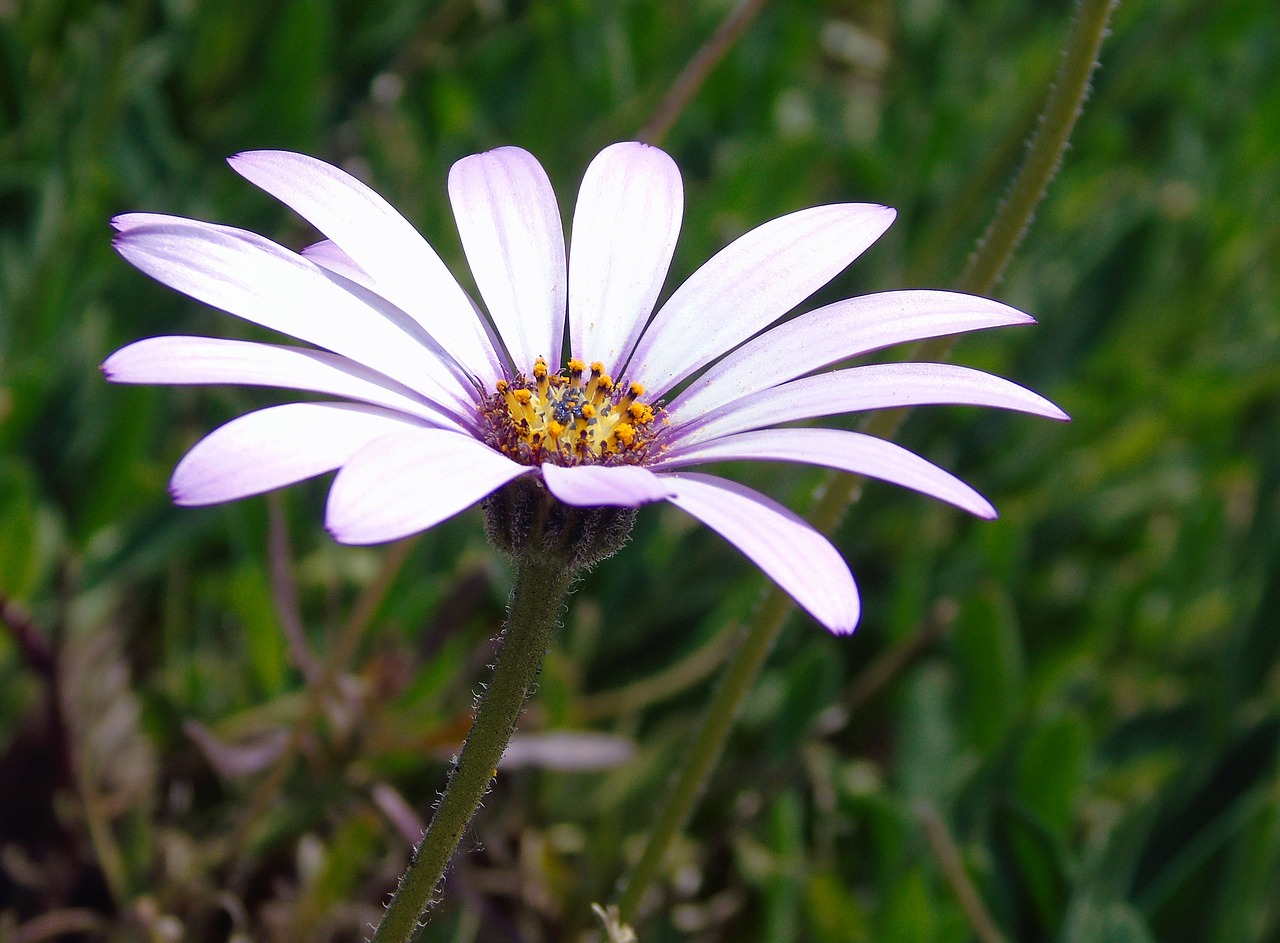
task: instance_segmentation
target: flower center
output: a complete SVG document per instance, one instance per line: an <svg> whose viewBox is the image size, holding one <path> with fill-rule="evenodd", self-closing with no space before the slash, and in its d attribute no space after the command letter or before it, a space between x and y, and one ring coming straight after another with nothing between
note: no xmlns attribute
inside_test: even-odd
<svg viewBox="0 0 1280 943"><path fill-rule="evenodd" d="M500 379L480 404L487 425L486 442L522 464L536 465L545 462L561 465L594 464L638 464L645 460L661 432L660 410L641 401L645 389L640 383L618 384L605 372L602 362L591 363L589 373L584 362L571 358L562 372L551 374L544 359L539 356L534 365L531 378L522 373L512 380Z"/></svg>

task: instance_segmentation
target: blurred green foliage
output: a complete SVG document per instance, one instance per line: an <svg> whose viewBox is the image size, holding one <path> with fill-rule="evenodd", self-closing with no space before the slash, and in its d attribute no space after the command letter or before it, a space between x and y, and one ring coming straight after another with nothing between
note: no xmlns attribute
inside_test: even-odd
<svg viewBox="0 0 1280 943"><path fill-rule="evenodd" d="M600 146L635 134L730 7L725 1L588 3L581 0L231 0L0 0L0 587L10 634L0 634L0 936L41 915L86 939L293 940L358 939L404 864L415 817L428 817L500 625L509 576L470 512L418 539L397 576L385 550L334 547L319 528L324 482L208 511L170 508L163 486L175 461L201 434L267 396L238 389L109 389L96 365L123 342L159 332L251 336L250 328L150 283L111 252L108 218L137 209L227 221L301 246L306 229L221 164L234 151L261 146L301 149L354 169L414 220L458 273L466 273L443 187L452 160L506 142L537 153L569 208L579 174ZM1280 6L1257 0L1125 0L1066 164L998 295L1038 316L1040 327L963 340L955 357L1044 391L1074 416L1070 427L946 408L915 414L903 441L978 485L1003 512L994 524L873 484L838 539L864 590L865 620L854 639L833 639L798 616L782 639L641 929L641 940L963 943L974 933L921 826L921 808L939 809L969 877L1008 941L1259 943L1280 941L1280 192ZM989 217L1033 126L1067 28L1066 0L773 0L710 77L664 142L685 172L688 212L671 284L737 234L765 219L821 201L876 200L900 209L896 227L818 300L883 288L948 285ZM426 940L582 940L594 931L589 903L610 899L679 759L733 627L751 616L763 579L715 537L672 510L644 510L631 547L593 573L575 594L523 730L603 731L635 744L634 758L601 771L522 766L500 775ZM308 682L284 634L293 596L308 645L325 660L369 587L396 574L317 722L305 723ZM256 784L295 728L301 755L230 856ZM801 468L739 468L740 477L802 508L818 476ZM878 681L867 667L909 653Z"/></svg>

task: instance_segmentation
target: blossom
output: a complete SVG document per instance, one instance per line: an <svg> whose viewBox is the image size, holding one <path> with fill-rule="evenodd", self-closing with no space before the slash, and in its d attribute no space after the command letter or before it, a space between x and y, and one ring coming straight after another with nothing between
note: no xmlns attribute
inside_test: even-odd
<svg viewBox="0 0 1280 943"><path fill-rule="evenodd" d="M333 398L271 406L236 418L199 441L175 467L170 491L179 505L206 505L254 495L335 470L325 522L334 539L351 545L385 542L428 529L521 478L568 506L631 508L667 500L724 536L828 630L850 632L860 616L857 589L845 561L827 539L783 505L739 483L690 468L742 460L808 463L890 481L992 519L993 507L967 484L902 447L855 431L786 425L855 411L929 404L982 405L1065 419L1056 405L1006 380L955 364L893 363L827 369L873 350L920 339L1033 321L1029 316L995 301L945 291L892 291L843 300L777 323L850 264L888 228L896 213L886 206L852 203L812 207L766 222L707 260L654 311L673 255L683 211L682 179L671 157L653 146L624 142L607 147L589 165L578 196L568 251L555 195L542 166L524 149L506 147L463 158L450 170L448 194L483 311L414 227L379 195L347 173L313 157L282 151L246 151L229 159L234 170L308 220L326 238L298 253L251 232L201 221L138 212L115 218L115 247L132 265L181 293L312 346L303 347L194 336L160 336L130 344L102 364L107 379L121 383L243 384L300 390Z"/></svg>

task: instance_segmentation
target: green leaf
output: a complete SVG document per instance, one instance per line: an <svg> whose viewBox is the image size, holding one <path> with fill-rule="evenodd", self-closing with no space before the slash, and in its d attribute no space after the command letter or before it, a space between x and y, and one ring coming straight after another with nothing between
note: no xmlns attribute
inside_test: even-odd
<svg viewBox="0 0 1280 943"><path fill-rule="evenodd" d="M907 687L907 696L899 722L900 734L898 773L899 787L906 800L924 799L942 804L956 777L956 733L950 708L951 676L941 665L928 665L911 677Z"/></svg>
<svg viewBox="0 0 1280 943"><path fill-rule="evenodd" d="M37 550L37 493L33 476L25 464L15 460L0 463L0 594L13 598L24 599L33 590L39 571L39 556Z"/></svg>
<svg viewBox="0 0 1280 943"><path fill-rule="evenodd" d="M1010 822L1010 836L1019 865L1019 875L1029 888L1043 925L1056 926L1067 881L1068 863L1066 853L1082 786L1086 758L1086 732L1082 721L1070 715L1063 715L1044 723L1031 734L1018 760L1015 785L1015 807Z"/></svg>
<svg viewBox="0 0 1280 943"><path fill-rule="evenodd" d="M899 880L889 889L885 905L879 917L879 928L874 938L879 943L933 943L938 937L938 919L936 904L930 893L927 882L921 870L913 869Z"/></svg>
<svg viewBox="0 0 1280 943"><path fill-rule="evenodd" d="M1086 891L1072 904L1060 943L1156 943L1141 915L1126 902L1101 900L1092 892Z"/></svg>
<svg viewBox="0 0 1280 943"><path fill-rule="evenodd" d="M1025 807L1032 810L1053 836L1065 842L1069 836L1083 783L1088 747L1088 735L1084 721L1075 715L1061 715L1050 720L1033 731L1021 753L1017 766L1016 795Z"/></svg>
<svg viewBox="0 0 1280 943"><path fill-rule="evenodd" d="M836 873L830 870L820 870L812 874L806 886L805 905L806 923L814 943L867 943L870 939L868 914L851 887Z"/></svg>
<svg viewBox="0 0 1280 943"><path fill-rule="evenodd" d="M1019 628L1014 610L1005 593L995 588L971 594L961 608L951 638L951 645L959 675L960 713L964 727L970 739L979 750L990 752L1001 743L1020 713L1025 683L1024 659Z"/></svg>
<svg viewBox="0 0 1280 943"><path fill-rule="evenodd" d="M225 604L238 618L238 627L247 660L247 669L261 691L269 695L279 694L283 690L289 665L287 648L265 574L257 563L239 567L229 579Z"/></svg>

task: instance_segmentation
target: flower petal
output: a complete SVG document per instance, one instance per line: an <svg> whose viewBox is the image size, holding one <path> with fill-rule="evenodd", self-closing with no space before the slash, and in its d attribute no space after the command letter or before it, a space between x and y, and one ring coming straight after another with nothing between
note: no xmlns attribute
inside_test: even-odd
<svg viewBox="0 0 1280 943"><path fill-rule="evenodd" d="M394 431L416 428L412 418L374 407L352 404L292 403L259 410L239 417L208 434L185 455L174 471L169 488L176 504L187 506L215 504L273 490L336 469L366 443Z"/></svg>
<svg viewBox="0 0 1280 943"><path fill-rule="evenodd" d="M683 189L679 171L672 158L657 148L632 141L608 146L590 164L582 182L573 219L569 268L569 320L572 355L586 363L601 361L616 376L634 348L665 281L679 233L683 209Z"/></svg>
<svg viewBox="0 0 1280 943"><path fill-rule="evenodd" d="M905 448L883 439L852 431L812 428L763 429L724 437L684 449L674 446L655 467L665 470L711 462L748 460L784 461L818 465L879 479L940 499L983 518L994 519L997 515L993 506L977 492L961 480Z"/></svg>
<svg viewBox="0 0 1280 943"><path fill-rule="evenodd" d="M879 293L850 299L808 312L751 340L714 365L674 399L670 406L690 418L755 392L783 383L843 360L900 343L1001 326L1034 323L1034 319L1016 309L991 300L955 292L928 290L908 290Z"/></svg>
<svg viewBox="0 0 1280 943"><path fill-rule="evenodd" d="M101 366L107 380L116 383L203 384L240 384L302 390L353 399L403 412L431 423L462 430L457 421L413 391L379 373L340 356L323 351L225 339L193 336L160 336L137 341L114 353Z"/></svg>
<svg viewBox="0 0 1280 943"><path fill-rule="evenodd" d="M444 263L408 220L377 193L351 175L323 161L298 153L262 150L241 153L228 159L233 170L293 209L335 243L372 278L385 298L410 316L487 388L505 370L487 326Z"/></svg>
<svg viewBox="0 0 1280 943"><path fill-rule="evenodd" d="M373 292L377 292L377 286L371 277L331 240L321 240L302 249L301 256Z"/></svg>
<svg viewBox="0 0 1280 943"><path fill-rule="evenodd" d="M541 466L544 481L551 494L565 504L582 507L603 506L634 507L668 498L671 493L660 478L647 469L639 466L612 466L586 465L563 467L547 463Z"/></svg>
<svg viewBox="0 0 1280 943"><path fill-rule="evenodd" d="M838 204L811 208L772 220L741 236L698 269L666 302L645 331L626 371L630 379L644 383L652 397L659 397L680 380L775 321L837 275L878 238L893 221L895 210L874 204Z"/></svg>
<svg viewBox="0 0 1280 943"><path fill-rule="evenodd" d="M834 633L850 633L857 624L860 609L857 588L845 562L831 543L811 526L788 509L761 494L735 482L695 473L661 475L674 494L669 500L729 540L819 622Z"/></svg>
<svg viewBox="0 0 1280 943"><path fill-rule="evenodd" d="M560 365L567 290L564 233L555 194L544 170L531 153L516 147L504 147L461 159L454 164L449 175L449 194L463 246L477 285L517 372L528 373L539 355L555 370Z"/></svg>
<svg viewBox="0 0 1280 943"><path fill-rule="evenodd" d="M443 430L420 429L390 434L368 444L344 463L330 491L325 525L335 539L346 544L378 544L423 531L471 506L516 477L534 471L531 466L520 465L469 436Z"/></svg>
<svg viewBox="0 0 1280 943"><path fill-rule="evenodd" d="M950 364L926 363L893 363L855 367L800 379L756 393L689 421L677 412L668 411L673 435L669 444L701 442L738 432L794 421L864 410L925 405L973 405L1013 410L1067 421L1068 417L1062 410L1044 398L1012 382L973 369Z"/></svg>
<svg viewBox="0 0 1280 943"><path fill-rule="evenodd" d="M457 378L442 351L400 311L381 298L258 235L246 231L170 217L155 217L156 222L131 228L115 236L115 247L128 261L152 277L196 299L253 322L323 347L391 377L443 406L466 412L474 406L474 390Z"/></svg>

